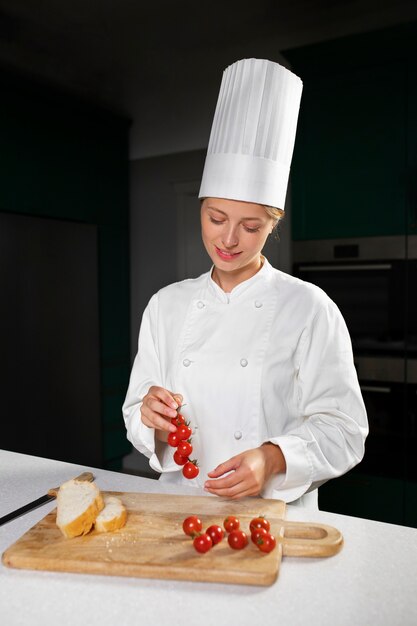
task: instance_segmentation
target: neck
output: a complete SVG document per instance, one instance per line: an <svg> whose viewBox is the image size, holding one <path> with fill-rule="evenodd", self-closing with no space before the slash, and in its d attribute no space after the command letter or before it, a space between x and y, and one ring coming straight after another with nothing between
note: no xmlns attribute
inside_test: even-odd
<svg viewBox="0 0 417 626"><path fill-rule="evenodd" d="M224 271L215 266L212 273L212 278L221 289L226 293L230 293L236 286L252 277L262 268L264 261L264 257L260 256L248 265L242 268L239 268L233 271Z"/></svg>

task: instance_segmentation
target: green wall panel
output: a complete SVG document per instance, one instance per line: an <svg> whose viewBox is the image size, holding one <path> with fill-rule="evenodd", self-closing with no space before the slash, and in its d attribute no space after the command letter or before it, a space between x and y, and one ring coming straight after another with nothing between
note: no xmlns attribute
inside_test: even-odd
<svg viewBox="0 0 417 626"><path fill-rule="evenodd" d="M417 25L350 37L289 51L285 53L304 83L298 130L292 169L292 231L295 240L396 235L414 232L411 228L411 188L415 189L415 145L417 140L415 88Z"/></svg>

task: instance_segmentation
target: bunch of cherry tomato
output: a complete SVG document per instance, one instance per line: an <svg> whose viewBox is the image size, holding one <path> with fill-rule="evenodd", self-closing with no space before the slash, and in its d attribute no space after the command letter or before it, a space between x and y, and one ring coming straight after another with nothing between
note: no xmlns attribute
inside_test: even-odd
<svg viewBox="0 0 417 626"><path fill-rule="evenodd" d="M177 465L183 466L182 472L185 478L192 479L196 477L199 473L199 468L196 460L189 460L193 450L191 442L191 436L193 432L189 424L179 412L177 416L171 419L171 423L177 427L177 431L169 433L167 441L170 446L176 448L173 458Z"/></svg>
<svg viewBox="0 0 417 626"><path fill-rule="evenodd" d="M223 527L216 525L212 525L204 532L202 532L203 526L201 521L198 516L193 515L186 518L183 522L183 530L185 534L193 538L193 543L195 550L201 553L205 553L222 540L226 530L228 543L232 549L239 550L245 548L249 542L247 535L240 527L240 522L238 518L234 516L229 516L224 519L223 523ZM249 528L252 542L258 547L261 552L268 553L272 551L276 545L276 539L270 532L270 523L264 516L259 516L251 520Z"/></svg>

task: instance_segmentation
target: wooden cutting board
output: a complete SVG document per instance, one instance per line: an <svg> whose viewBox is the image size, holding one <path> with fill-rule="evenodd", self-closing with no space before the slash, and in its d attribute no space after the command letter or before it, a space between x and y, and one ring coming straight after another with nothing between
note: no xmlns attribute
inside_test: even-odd
<svg viewBox="0 0 417 626"><path fill-rule="evenodd" d="M341 533L329 526L284 521L286 504L282 501L257 498L247 498L236 501L215 497L116 492L104 492L103 495L117 495L127 507L128 517L125 527L115 532L101 534L94 531L82 537L65 539L56 525L56 509L46 516L3 553L2 560L6 566L17 568L152 578L203 581L253 585L271 585L277 578L282 556L331 556L340 550L343 540ZM191 514L199 515L205 529L212 524L222 525L226 515L236 515L250 540L249 521L260 514L267 517L277 541L277 548L268 554L261 553L251 541L245 549L238 551L232 550L225 539L205 554L196 553L191 540L182 531L182 521Z"/></svg>

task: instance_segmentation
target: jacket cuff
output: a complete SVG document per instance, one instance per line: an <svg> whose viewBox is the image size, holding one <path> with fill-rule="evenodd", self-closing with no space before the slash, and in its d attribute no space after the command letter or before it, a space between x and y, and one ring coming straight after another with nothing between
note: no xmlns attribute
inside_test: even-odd
<svg viewBox="0 0 417 626"><path fill-rule="evenodd" d="M129 436L128 438L137 450L149 458L149 466L158 473L178 471L180 469L173 459L172 449L167 445L161 445L157 455L156 451L155 432L153 428L147 427L136 414L131 419L128 430Z"/></svg>
<svg viewBox="0 0 417 626"><path fill-rule="evenodd" d="M285 474L279 474L271 477L264 487L261 495L265 498L271 498L278 499L288 502L292 502L302 496L310 487L312 483L312 465L310 461L306 442L297 437L291 436L283 436L269 439L270 442L280 447L286 461L286 470Z"/></svg>

